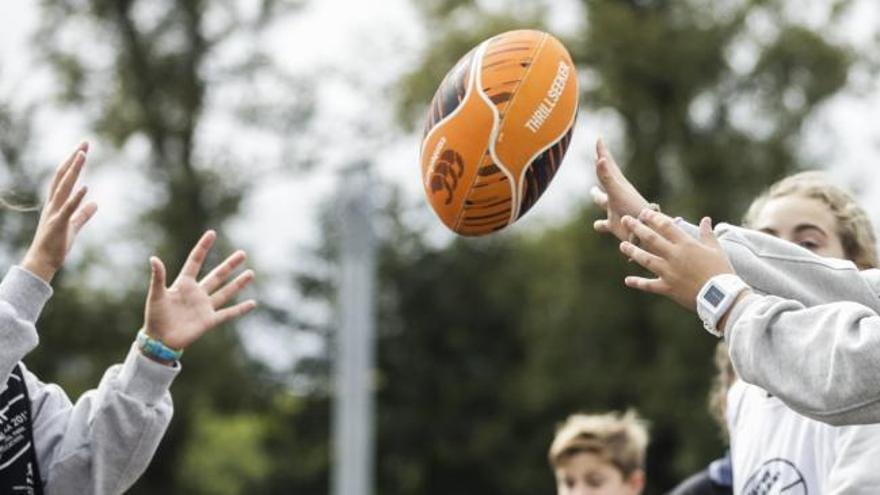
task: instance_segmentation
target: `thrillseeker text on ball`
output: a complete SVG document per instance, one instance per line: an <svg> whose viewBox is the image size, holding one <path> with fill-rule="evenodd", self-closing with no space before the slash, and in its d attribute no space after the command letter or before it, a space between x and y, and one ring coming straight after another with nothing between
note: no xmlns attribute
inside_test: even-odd
<svg viewBox="0 0 880 495"><path fill-rule="evenodd" d="M570 75L571 69L565 61L560 61L556 75L546 95L541 101L525 125L532 133L537 133L550 116L558 102L565 88L568 79Z"/></svg>

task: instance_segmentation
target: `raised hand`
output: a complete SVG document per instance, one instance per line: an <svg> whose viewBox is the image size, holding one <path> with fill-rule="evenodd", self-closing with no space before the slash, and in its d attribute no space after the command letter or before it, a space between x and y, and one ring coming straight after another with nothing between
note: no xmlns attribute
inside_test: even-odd
<svg viewBox="0 0 880 495"><path fill-rule="evenodd" d="M62 265L78 233L97 211L97 205L93 202L82 204L88 187L82 186L73 193L76 183L85 165L88 143L83 141L69 157L58 166L50 186L47 199L42 209L38 225L32 242L22 262L22 266L49 283Z"/></svg>
<svg viewBox="0 0 880 495"><path fill-rule="evenodd" d="M649 203L626 178L600 138L597 142L597 158L595 164L595 168L599 186L594 186L591 190L592 199L597 206L606 210L606 219L597 220L594 224L594 229L599 232L613 234L620 240L625 240L629 233L621 223L621 219L624 215L637 216L640 211L648 207Z"/></svg>
<svg viewBox="0 0 880 495"><path fill-rule="evenodd" d="M208 331L229 320L246 314L256 307L255 300L248 300L225 308L227 303L254 279L253 270L245 270L230 282L225 283L234 270L247 259L243 250L236 251L204 277L196 280L201 268L216 238L216 232L208 231L201 238L191 252L180 273L171 286L166 288L166 270L161 260L151 256L152 277L145 309L145 330L147 335L162 342L173 349L182 350L197 340Z"/></svg>
<svg viewBox="0 0 880 495"><path fill-rule="evenodd" d="M717 275L725 273L736 273L712 230L711 220L707 217L700 222L700 240L695 239L677 227L669 216L649 210L642 210L638 220L628 215L624 216L621 222L625 229L639 238L641 244L637 246L627 241L622 242L620 246L621 251L632 260L658 277L653 279L634 276L625 277L626 286L647 292L663 295L692 310L696 309L696 296L708 280Z"/></svg>

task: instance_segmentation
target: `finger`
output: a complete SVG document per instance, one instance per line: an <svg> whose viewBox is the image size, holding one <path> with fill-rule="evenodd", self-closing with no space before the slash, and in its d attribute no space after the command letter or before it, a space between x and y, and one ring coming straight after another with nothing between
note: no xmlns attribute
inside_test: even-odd
<svg viewBox="0 0 880 495"><path fill-rule="evenodd" d="M700 238L703 244L718 248L721 248L720 243L715 235L713 230L712 221L710 217L704 217L700 223Z"/></svg>
<svg viewBox="0 0 880 495"><path fill-rule="evenodd" d="M596 165L597 171L597 175L603 183L603 186L618 178L622 175L614 158L602 139L600 138L597 143L597 160Z"/></svg>
<svg viewBox="0 0 880 495"><path fill-rule="evenodd" d="M666 258L673 250L674 246L662 236L648 226L632 217L627 215L622 218L621 222L626 228L640 240L640 246L651 253Z"/></svg>
<svg viewBox="0 0 880 495"><path fill-rule="evenodd" d="M233 271L245 261L247 257L244 251L239 250L231 255L201 280L200 284L207 293L213 293L229 276Z"/></svg>
<svg viewBox="0 0 880 495"><path fill-rule="evenodd" d="M603 174L608 176L608 181L613 180L621 183L623 178L624 180L623 172L620 171L620 167L611 152L605 144L605 140L599 139L599 144L598 148L599 154L599 158L602 162L601 166Z"/></svg>
<svg viewBox="0 0 880 495"><path fill-rule="evenodd" d="M82 151L78 150L72 163L63 176L50 202L52 207L57 209L66 202L74 186L80 175L85 163L85 155Z"/></svg>
<svg viewBox="0 0 880 495"><path fill-rule="evenodd" d="M216 239L216 233L212 230L205 232L190 253L182 269L180 276L184 276L196 278L208 254Z"/></svg>
<svg viewBox="0 0 880 495"><path fill-rule="evenodd" d="M233 306L219 310L215 314L215 326L220 325L232 319L245 315L258 306L255 300L249 300Z"/></svg>
<svg viewBox="0 0 880 495"><path fill-rule="evenodd" d="M83 141L78 146L64 161L59 164L53 177L49 190L49 200L53 197L56 189L62 178L66 173L72 163L73 163L79 152L87 153L89 145L87 141Z"/></svg>
<svg viewBox="0 0 880 495"><path fill-rule="evenodd" d="M253 281L255 275L252 270L247 270L238 276L232 281L227 284L220 290L211 295L212 304L215 309L221 308L223 306L237 294L246 287Z"/></svg>
<svg viewBox="0 0 880 495"><path fill-rule="evenodd" d="M595 221L593 225L595 231L601 233L607 233L611 232L610 226L610 222L604 219L600 219Z"/></svg>
<svg viewBox="0 0 880 495"><path fill-rule="evenodd" d="M656 275L662 277L665 272L666 261L644 250L627 241L620 243L620 250L630 259Z"/></svg>
<svg viewBox="0 0 880 495"><path fill-rule="evenodd" d="M594 203L599 207L603 209L607 209L608 203L608 195L597 186L593 186L590 191L591 196Z"/></svg>
<svg viewBox="0 0 880 495"><path fill-rule="evenodd" d="M608 157L600 157L596 162L595 166L597 178L599 182L599 186L605 191L609 191L609 188L614 187L613 177L610 170Z"/></svg>
<svg viewBox="0 0 880 495"><path fill-rule="evenodd" d="M76 235L89 220L94 216L98 208L97 203L91 202L83 206L75 213L73 215L70 220L71 226L73 227L74 235Z"/></svg>
<svg viewBox="0 0 880 495"><path fill-rule="evenodd" d="M82 186L73 196L68 199L62 207L59 213L60 217L65 220L70 219L79 207L83 200L88 190L87 186Z"/></svg>
<svg viewBox="0 0 880 495"><path fill-rule="evenodd" d="M153 301L161 299L164 295L166 288L166 272L163 262L157 257L153 256L150 258L151 270L151 280L148 295L148 299Z"/></svg>
<svg viewBox="0 0 880 495"><path fill-rule="evenodd" d="M684 242L690 239L688 235L682 231L679 227L675 225L675 221L666 215L649 209L643 209L639 215L639 220L670 242L675 244Z"/></svg>
<svg viewBox="0 0 880 495"><path fill-rule="evenodd" d="M652 279L634 276L627 276L624 281L626 286L639 290L655 294L665 295L669 292L670 286L663 280L658 278Z"/></svg>

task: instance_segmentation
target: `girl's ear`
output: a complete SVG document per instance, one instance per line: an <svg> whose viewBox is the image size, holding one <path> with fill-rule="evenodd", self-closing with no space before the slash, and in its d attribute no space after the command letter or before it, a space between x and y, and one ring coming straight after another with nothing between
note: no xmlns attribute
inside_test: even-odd
<svg viewBox="0 0 880 495"><path fill-rule="evenodd" d="M628 489L628 493L631 495L640 495L644 489L645 483L645 474L643 470L639 469L630 474L625 481Z"/></svg>

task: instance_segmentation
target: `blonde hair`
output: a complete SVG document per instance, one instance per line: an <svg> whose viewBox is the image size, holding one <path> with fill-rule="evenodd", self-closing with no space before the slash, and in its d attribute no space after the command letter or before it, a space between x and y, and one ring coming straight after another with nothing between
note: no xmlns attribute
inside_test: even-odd
<svg viewBox="0 0 880 495"><path fill-rule="evenodd" d="M752 202L743 220L743 226L752 227L759 214L770 200L790 196L796 196L818 200L827 206L837 220L837 233L841 240L846 258L852 261L861 269L874 268L878 266L876 239L872 224L866 212L855 200L851 194L830 182L826 175L820 172L812 171L795 174L779 181Z"/></svg>
<svg viewBox="0 0 880 495"><path fill-rule="evenodd" d="M730 359L727 344L722 340L717 344L714 357L714 362L716 369L716 374L714 378L710 389L708 402L710 413L717 424L721 426L723 440L729 439L729 434L726 417L726 408L727 394L730 388L737 379L737 376Z"/></svg>
<svg viewBox="0 0 880 495"><path fill-rule="evenodd" d="M548 460L554 468L578 453L592 453L619 469L625 478L636 471L644 469L645 453L649 439L647 424L635 411L630 410L622 415L615 412L593 415L579 414L571 415L557 429L556 434L548 453Z"/></svg>

